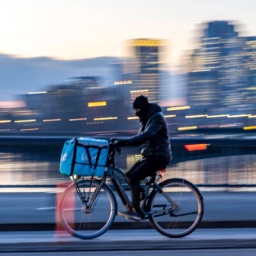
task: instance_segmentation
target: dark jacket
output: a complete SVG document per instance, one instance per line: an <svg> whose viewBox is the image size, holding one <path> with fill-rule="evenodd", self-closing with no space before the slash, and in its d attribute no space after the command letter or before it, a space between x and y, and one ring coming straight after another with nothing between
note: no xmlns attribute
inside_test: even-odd
<svg viewBox="0 0 256 256"><path fill-rule="evenodd" d="M145 147L143 148L141 152L144 157L151 156L163 156L167 161L171 160L171 147L170 142L168 136L168 130L166 121L163 114L162 115L161 109L158 105L151 103L148 108L145 121L141 122L141 126L138 135L133 136L128 139L127 142L128 145L137 146L142 145L144 142Z"/></svg>

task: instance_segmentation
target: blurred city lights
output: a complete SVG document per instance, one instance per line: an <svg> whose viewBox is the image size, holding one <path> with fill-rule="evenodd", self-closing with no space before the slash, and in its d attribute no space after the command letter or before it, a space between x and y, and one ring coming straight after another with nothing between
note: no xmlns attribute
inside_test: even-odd
<svg viewBox="0 0 256 256"><path fill-rule="evenodd" d="M88 107L93 107L106 106L107 104L105 101L103 102L88 102Z"/></svg>
<svg viewBox="0 0 256 256"><path fill-rule="evenodd" d="M63 124L61 133L70 132L122 130L135 130L139 124L131 120L138 120L132 110L132 103L136 96L145 95L150 102L159 104L167 121L169 132L173 134L196 129L239 128L244 131L251 130L255 125L256 110L255 106L256 98L256 36L243 36L239 24L232 21L217 20L207 22L199 25L194 39L196 43L193 49L185 53L181 69L177 73L170 73L166 68L164 60L168 54L168 41L156 38L141 38L126 40L125 45L128 54L125 58L109 63L108 71L109 75L104 79L97 76L83 76L67 78L61 84L46 86L41 90L29 92L20 96L19 101L6 104L0 103L0 123L2 132L19 132L22 128L27 129L27 124L31 122L40 127L39 132L60 132L59 123Z"/></svg>

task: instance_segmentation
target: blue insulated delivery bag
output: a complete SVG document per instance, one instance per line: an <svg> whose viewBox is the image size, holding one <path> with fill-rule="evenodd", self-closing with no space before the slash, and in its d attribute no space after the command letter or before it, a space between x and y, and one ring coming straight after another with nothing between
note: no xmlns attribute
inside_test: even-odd
<svg viewBox="0 0 256 256"><path fill-rule="evenodd" d="M82 138L76 138L67 140L64 144L61 155L60 164L60 173L69 176L75 174L83 176L96 176L100 177L104 176L104 173L106 170L109 142L108 140L86 138L80 137Z"/></svg>

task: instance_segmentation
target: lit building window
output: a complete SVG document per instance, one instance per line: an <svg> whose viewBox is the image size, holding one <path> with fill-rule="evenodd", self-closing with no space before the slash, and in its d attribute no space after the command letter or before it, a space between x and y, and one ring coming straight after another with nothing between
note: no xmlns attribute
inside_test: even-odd
<svg viewBox="0 0 256 256"><path fill-rule="evenodd" d="M88 107L95 107L106 106L107 104L107 102L105 101L101 101L103 102L88 102Z"/></svg>

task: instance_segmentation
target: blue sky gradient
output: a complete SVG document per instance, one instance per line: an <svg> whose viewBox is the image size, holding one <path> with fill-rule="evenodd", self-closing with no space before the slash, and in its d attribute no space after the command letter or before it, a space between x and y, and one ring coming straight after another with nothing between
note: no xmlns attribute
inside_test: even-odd
<svg viewBox="0 0 256 256"><path fill-rule="evenodd" d="M110 0L106 1L96 0L0 0L0 53L26 57L46 56L61 59L80 59L107 56L123 57L126 53L125 42L130 39L137 38L157 38L167 40L168 48L166 54L167 60L171 66L178 64L184 52L194 47L191 41L196 35L200 23L215 20L231 20L241 24L240 30L247 35L256 35L256 0L250 0L134 0Z"/></svg>
<svg viewBox="0 0 256 256"><path fill-rule="evenodd" d="M237 30L241 36L256 36L256 0L114 0L27 0L0 0L0 52L1 56L0 87L0 100L10 100L16 93L25 93L28 89L36 90L45 85L57 83L73 75L90 75L103 72L101 69L90 70L87 66L78 68L76 63L65 62L64 66L56 60L81 60L103 56L123 58L127 56L126 40L138 38L154 38L166 40L165 57L165 70L172 70L181 64L183 56L190 50L195 48L202 29L201 23L217 20L226 20L238 24ZM48 57L54 60L42 64L42 60L34 57ZM24 62L30 64L24 66Z"/></svg>

